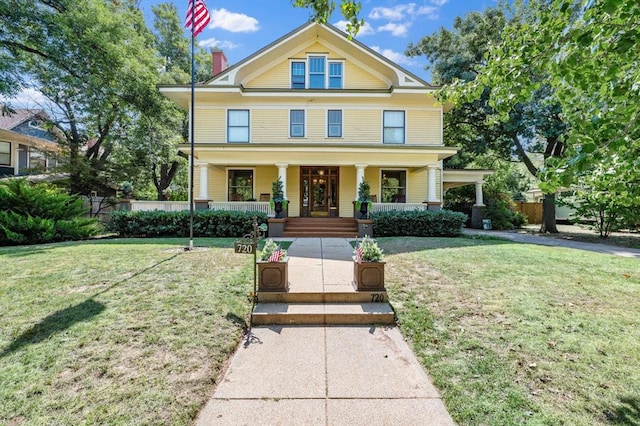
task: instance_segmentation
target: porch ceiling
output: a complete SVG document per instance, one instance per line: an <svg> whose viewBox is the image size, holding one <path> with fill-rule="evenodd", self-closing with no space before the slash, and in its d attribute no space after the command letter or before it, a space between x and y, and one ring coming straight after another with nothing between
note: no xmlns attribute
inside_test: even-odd
<svg viewBox="0 0 640 426"><path fill-rule="evenodd" d="M310 165L314 164L331 165L344 165L365 164L371 166L390 166L423 167L453 155L457 152L456 148L440 146L420 145L343 144L339 143L307 144L294 145L290 144L195 144L195 155L197 160L216 165L273 165L277 163L285 163L291 165ZM180 150L189 155L189 145L181 145Z"/></svg>
<svg viewBox="0 0 640 426"><path fill-rule="evenodd" d="M494 170L478 169L463 169L457 170L445 169L443 172L443 186L445 190L456 187L458 187L476 183L483 180L485 176L489 176L493 174Z"/></svg>

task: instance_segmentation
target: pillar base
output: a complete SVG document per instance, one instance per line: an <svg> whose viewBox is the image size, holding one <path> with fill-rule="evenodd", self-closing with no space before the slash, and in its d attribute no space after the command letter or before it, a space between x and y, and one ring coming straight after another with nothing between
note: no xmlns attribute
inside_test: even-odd
<svg viewBox="0 0 640 426"><path fill-rule="evenodd" d="M426 205L428 210L437 211L438 211L442 210L442 206L441 202L437 201L434 201L430 202L423 202L425 203L422 203Z"/></svg>
<svg viewBox="0 0 640 426"><path fill-rule="evenodd" d="M356 219L356 222L358 226L358 236L359 238L363 238L364 236L373 237L373 220L369 219Z"/></svg>
<svg viewBox="0 0 640 426"><path fill-rule="evenodd" d="M282 237L284 233L284 229L288 220L287 218L268 218L268 237Z"/></svg>
<svg viewBox="0 0 640 426"><path fill-rule="evenodd" d="M471 223L471 227L474 229L483 229L483 223L482 221L484 217L484 211L486 208L486 206L480 206L474 205L473 207L472 205Z"/></svg>
<svg viewBox="0 0 640 426"><path fill-rule="evenodd" d="M198 211L201 210L208 210L209 208L208 203L212 200L204 199L198 199L194 200L194 210Z"/></svg>

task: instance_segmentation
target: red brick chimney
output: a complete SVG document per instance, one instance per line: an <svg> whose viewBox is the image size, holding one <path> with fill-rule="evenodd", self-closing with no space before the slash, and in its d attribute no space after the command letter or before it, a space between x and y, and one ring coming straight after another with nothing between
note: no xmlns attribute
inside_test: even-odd
<svg viewBox="0 0 640 426"><path fill-rule="evenodd" d="M212 51L212 76L214 76L225 70L227 67L227 59L223 51Z"/></svg>

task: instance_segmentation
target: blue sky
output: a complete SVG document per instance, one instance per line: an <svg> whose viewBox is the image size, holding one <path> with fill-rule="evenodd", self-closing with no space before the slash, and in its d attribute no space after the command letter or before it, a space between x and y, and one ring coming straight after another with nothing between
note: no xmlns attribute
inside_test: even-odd
<svg viewBox="0 0 640 426"><path fill-rule="evenodd" d="M410 42L416 43L425 35L432 34L441 27L451 28L456 16L463 16L472 11L480 11L496 4L495 0L427 0L407 1L385 0L361 0L362 6L361 16L365 21L365 25L356 38L363 43L427 81L432 81L429 72L424 70L426 58L406 58L403 53ZM229 63L234 64L309 20L309 10L294 8L289 0L205 0L211 16L211 21L207 28L200 33L198 40L202 46L216 46L224 51ZM146 20L151 24L153 16L150 6L167 1L157 0L142 0L141 4ZM336 0L338 8L330 22L340 28L345 25L339 11L340 0ZM177 6L181 20L185 18L188 0L172 1Z"/></svg>

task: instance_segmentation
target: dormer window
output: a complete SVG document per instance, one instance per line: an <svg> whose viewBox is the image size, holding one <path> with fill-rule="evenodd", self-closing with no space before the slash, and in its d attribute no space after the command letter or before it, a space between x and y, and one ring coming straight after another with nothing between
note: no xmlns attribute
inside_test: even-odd
<svg viewBox="0 0 640 426"><path fill-rule="evenodd" d="M328 60L326 56L322 55L309 55L307 60L296 60L291 62L291 89L343 89L343 75L344 65L343 61Z"/></svg>

